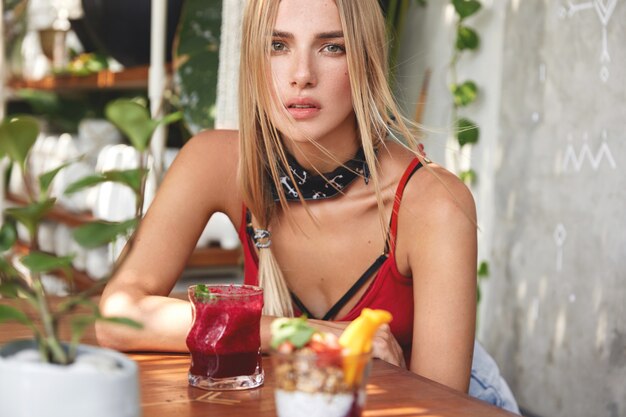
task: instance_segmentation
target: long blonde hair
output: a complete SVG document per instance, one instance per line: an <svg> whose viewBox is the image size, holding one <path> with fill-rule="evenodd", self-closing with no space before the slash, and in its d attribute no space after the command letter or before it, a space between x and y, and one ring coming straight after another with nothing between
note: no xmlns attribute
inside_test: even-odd
<svg viewBox="0 0 626 417"><path fill-rule="evenodd" d="M287 166L285 151L278 131L271 121L270 115L284 112L279 103L270 74L270 43L280 0L248 0L244 14L241 53L239 96L240 159L239 166L239 179L244 201L253 216L255 227L268 229L276 209L270 181L274 182L282 208L287 209L287 202L280 183L279 174L282 166ZM387 136L397 139L401 137L409 148L420 158L417 139L418 127L402 116L394 99L387 80L387 45L384 21L378 0L335 0L340 16L345 42L353 105L358 127L358 133L371 173L371 180L375 191L380 215L381 229L386 236L386 222L384 216L384 205L381 193L376 150ZM259 250L259 285L264 288L265 296L264 314L278 316L293 316L293 308L288 287L270 247Z"/></svg>

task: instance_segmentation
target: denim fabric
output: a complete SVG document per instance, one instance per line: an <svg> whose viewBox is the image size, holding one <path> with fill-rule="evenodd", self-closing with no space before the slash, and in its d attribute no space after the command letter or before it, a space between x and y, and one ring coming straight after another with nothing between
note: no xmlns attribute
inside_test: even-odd
<svg viewBox="0 0 626 417"><path fill-rule="evenodd" d="M517 403L511 391L506 382L501 376L497 365L494 360L479 343L475 340L474 348L474 352L469 390L469 395L476 398L498 407L517 414L521 414L520 413Z"/></svg>

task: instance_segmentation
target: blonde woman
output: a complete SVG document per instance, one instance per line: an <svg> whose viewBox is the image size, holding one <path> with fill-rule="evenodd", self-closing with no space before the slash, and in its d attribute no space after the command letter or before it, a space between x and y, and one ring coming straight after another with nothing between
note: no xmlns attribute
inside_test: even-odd
<svg viewBox="0 0 626 417"><path fill-rule="evenodd" d="M398 112L387 83L385 26L377 0L249 0L244 17L240 85L240 131L207 131L192 139L177 157L139 229L131 252L104 292L100 306L105 314L130 316L145 324L141 333L117 327L98 326L98 337L102 344L124 350L186 351L185 336L192 320L188 302L167 298L210 215L217 211L225 212L240 232L245 258L245 282L265 288L265 308L261 326L262 348L269 346L269 324L273 317L306 313L315 326L338 333L365 307L383 308L392 312L394 321L378 333L374 346L375 356L466 393L472 376L476 298L476 231L474 201L468 189L453 175L422 157L416 140Z"/></svg>

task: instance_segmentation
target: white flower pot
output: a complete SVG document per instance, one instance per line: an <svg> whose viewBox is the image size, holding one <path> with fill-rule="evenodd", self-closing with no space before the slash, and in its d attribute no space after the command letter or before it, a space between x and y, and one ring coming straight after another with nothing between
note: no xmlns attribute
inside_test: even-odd
<svg viewBox="0 0 626 417"><path fill-rule="evenodd" d="M16 353L34 347L34 342L27 340L11 342L0 348L0 416L22 417L33 416L61 417L76 416L103 417L137 417L141 415L138 381L138 368L136 363L123 354L112 350L84 345L79 345L77 362L69 366L54 365L26 359L19 360L9 357ZM113 369L103 369L107 363L115 365Z"/></svg>

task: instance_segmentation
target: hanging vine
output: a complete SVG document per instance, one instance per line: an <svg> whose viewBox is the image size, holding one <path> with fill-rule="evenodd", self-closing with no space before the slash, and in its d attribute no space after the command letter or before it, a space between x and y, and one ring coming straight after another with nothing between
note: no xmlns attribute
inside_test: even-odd
<svg viewBox="0 0 626 417"><path fill-rule="evenodd" d="M476 51L480 45L480 36L475 30L466 24L466 19L478 13L483 6L479 0L451 0L456 16L456 37L453 54L449 65L451 82L450 90L453 97L452 116L455 128L455 135L461 151L465 146L476 144L480 136L479 126L472 120L460 114L462 109L475 102L479 94L479 90L475 81L469 79L459 82L458 77L458 63L462 55L467 52ZM385 14L386 24L390 42L389 65L391 74L395 71L401 36L410 4L415 3L421 6L427 6L427 0L379 0ZM477 178L475 171L471 168L459 173L459 177L467 184L473 184ZM489 276L489 263L483 259L478 266L477 275L479 282ZM477 287L477 298L480 302L480 286ZM393 81L394 77L390 75L390 80Z"/></svg>
<svg viewBox="0 0 626 417"><path fill-rule="evenodd" d="M468 118L459 115L459 110L472 104L478 98L478 86L473 80L465 80L459 83L457 65L459 60L464 52L477 50L480 44L480 37L474 29L466 25L465 20L479 11L482 6L479 0L451 0L457 16L456 31L456 40L453 55L450 64L450 71L451 83L450 88L453 98L452 119L454 123L457 140L460 148L477 143L480 135L480 130L477 124ZM468 184L474 183L476 179L476 173L472 168L458 173L461 180Z"/></svg>
<svg viewBox="0 0 626 417"><path fill-rule="evenodd" d="M479 126L469 118L459 115L459 111L476 101L479 93L477 84L472 80L465 80L459 83L457 66L460 58L465 52L478 50L480 43L480 35L465 23L466 19L474 15L481 9L482 5L479 0L451 0L457 16L456 29L456 40L453 54L450 64L450 73L451 81L450 90L453 96L452 120L454 120L456 136L460 149L467 145L472 145L478 142L480 135ZM479 283L477 287L477 301L480 302L481 295L480 282L489 276L489 263L483 259L478 267L477 276ZM467 184L475 183L477 176L472 168L459 173L459 177Z"/></svg>

